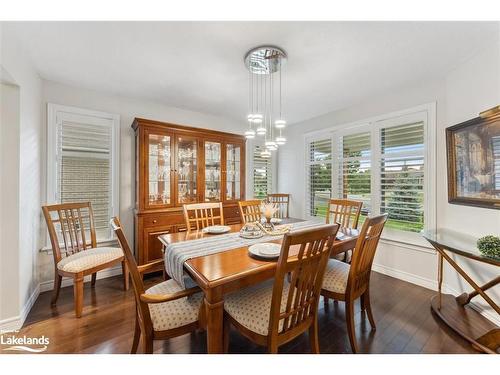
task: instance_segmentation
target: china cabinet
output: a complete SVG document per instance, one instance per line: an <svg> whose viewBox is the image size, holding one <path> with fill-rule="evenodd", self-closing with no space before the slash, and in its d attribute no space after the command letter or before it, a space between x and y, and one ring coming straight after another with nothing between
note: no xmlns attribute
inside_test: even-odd
<svg viewBox="0 0 500 375"><path fill-rule="evenodd" d="M245 178L245 138L239 135L136 118L131 126L135 130L136 150L136 196L135 219L135 252L138 263L142 264L162 258L162 245L158 239L159 235L186 231L182 209L183 204L203 202L223 202L224 217L227 224L235 224L241 222L237 202L244 198Z"/></svg>

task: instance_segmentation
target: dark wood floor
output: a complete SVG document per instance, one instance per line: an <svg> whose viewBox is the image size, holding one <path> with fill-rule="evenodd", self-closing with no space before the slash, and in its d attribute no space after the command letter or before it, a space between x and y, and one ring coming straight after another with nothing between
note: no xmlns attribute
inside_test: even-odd
<svg viewBox="0 0 500 375"><path fill-rule="evenodd" d="M122 282L120 277L98 280L95 290L91 289L89 283L85 284L85 296L83 317L79 319L75 318L73 310L73 295L71 287L63 288L56 308L50 308L50 292L41 294L29 315L20 333L32 336L44 335L50 339L49 353L127 353L131 345L134 323L134 305L132 289L125 293L121 288ZM434 317L430 309L430 299L434 292L378 273L373 273L371 284L372 304L377 327L377 331L370 331L369 325L357 305L356 318L357 337L361 351L367 353L476 353L468 344ZM319 322L320 332L320 348L322 353L351 353L345 325L344 303L331 301L326 308L320 300ZM155 342L155 353L206 353L206 332L197 332L162 342ZM232 332L230 342L230 353L264 353L263 348L257 346L236 333ZM309 342L306 334L280 348L280 352L293 353L309 353ZM160 281L160 277L153 277L147 280L147 285Z"/></svg>

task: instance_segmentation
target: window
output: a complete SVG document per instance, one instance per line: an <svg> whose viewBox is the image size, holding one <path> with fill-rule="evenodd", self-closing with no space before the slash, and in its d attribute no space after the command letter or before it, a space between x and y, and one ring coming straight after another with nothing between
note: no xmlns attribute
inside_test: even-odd
<svg viewBox="0 0 500 375"><path fill-rule="evenodd" d="M364 216L370 213L371 209L371 134L368 132L356 133L339 137L340 146L341 154L340 152L339 165L340 173L338 173L339 183L338 196L341 198L355 200L363 202L362 215L360 222L364 221Z"/></svg>
<svg viewBox="0 0 500 375"><path fill-rule="evenodd" d="M255 146L253 150L253 180L254 198L262 199L266 198L267 194L272 192L272 158L265 158L261 157L261 153L265 148L262 146Z"/></svg>
<svg viewBox="0 0 500 375"><path fill-rule="evenodd" d="M387 227L407 231L420 232L424 227L424 208L423 204L424 192L424 122L420 122L413 124L407 124L381 129L380 134L381 155L380 160L380 212L389 214Z"/></svg>
<svg viewBox="0 0 500 375"><path fill-rule="evenodd" d="M92 205L97 238L100 242L112 239L112 233L109 223L110 218L118 213L118 151L119 121L118 116L109 114L49 104L48 111L49 116L48 121L48 191L47 201L61 203L90 201Z"/></svg>
<svg viewBox="0 0 500 375"><path fill-rule="evenodd" d="M331 197L332 183L332 145L331 138L310 141L308 145L307 156L307 164L308 168L307 175L307 193L308 199L307 212L309 216L316 216L325 217L328 207L328 201Z"/></svg>
<svg viewBox="0 0 500 375"><path fill-rule="evenodd" d="M435 179L431 178L434 168L434 138L428 135L434 127L435 105L426 105L414 109L369 120L359 124L342 126L314 135L313 139L306 139L306 216L324 216L328 198L335 197L363 201L362 220L365 215L372 214L387 213L389 216L385 232L400 233L420 232L423 228L434 228L435 212L434 204L435 190Z"/></svg>

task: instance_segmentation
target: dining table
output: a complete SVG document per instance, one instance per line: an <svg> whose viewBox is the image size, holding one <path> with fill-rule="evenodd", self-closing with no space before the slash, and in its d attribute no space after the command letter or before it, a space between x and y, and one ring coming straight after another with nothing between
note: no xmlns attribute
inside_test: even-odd
<svg viewBox="0 0 500 375"><path fill-rule="evenodd" d="M246 246L188 259L184 264L184 269L202 290L204 294L204 301L205 315L201 324L207 331L207 353L223 353L223 330L224 296L231 293L273 278L277 267L277 259L271 260L255 258L249 254L248 246ZM339 228L341 235L336 238L330 257L334 257L339 254L354 248L359 234L359 230L347 228ZM182 232L166 234L159 237L166 252L169 245L179 242L197 240L214 236L222 236L222 234L212 234L201 231L189 232ZM239 232L244 224L229 225L230 233ZM304 220L292 218L282 219L282 224L290 224L299 222ZM280 236L268 242L281 243L284 236ZM290 257L296 256L297 252L290 248ZM318 226L324 225L324 222L318 222Z"/></svg>

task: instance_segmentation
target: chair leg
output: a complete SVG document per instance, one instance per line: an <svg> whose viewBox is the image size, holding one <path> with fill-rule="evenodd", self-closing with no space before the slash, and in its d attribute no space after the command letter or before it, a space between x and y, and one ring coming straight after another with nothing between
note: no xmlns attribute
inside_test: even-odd
<svg viewBox="0 0 500 375"><path fill-rule="evenodd" d="M355 334L354 315L354 310L353 301L347 300L346 299L345 306L345 310L347 327L348 335L351 346L352 351L355 355L358 352Z"/></svg>
<svg viewBox="0 0 500 375"><path fill-rule="evenodd" d="M364 307L365 305L367 315L371 326L372 330L376 330L376 327L372 311L371 306L369 291L369 289L367 289L365 293L363 295Z"/></svg>
<svg viewBox="0 0 500 375"><path fill-rule="evenodd" d="M61 285L62 280L62 276L61 276L56 272L54 279L54 284L53 295L51 301L51 305L54 306L55 306L59 296Z"/></svg>
<svg viewBox="0 0 500 375"><path fill-rule="evenodd" d="M273 342L274 343L270 343L268 347L268 353L271 354L278 354L278 347L277 343Z"/></svg>
<svg viewBox="0 0 500 375"><path fill-rule="evenodd" d="M143 349L145 354L152 354L153 352L153 341L152 337L147 337L149 336L145 335L143 337Z"/></svg>
<svg viewBox="0 0 500 375"><path fill-rule="evenodd" d="M365 311L366 308L365 303L365 294L364 294L360 296L360 307L362 312Z"/></svg>
<svg viewBox="0 0 500 375"><path fill-rule="evenodd" d="M310 326L309 331L309 335L311 348L311 352L314 354L320 354L319 346L318 333L318 326L317 315L316 315L312 325Z"/></svg>
<svg viewBox="0 0 500 375"><path fill-rule="evenodd" d="M329 305L329 298L325 296L323 296L324 309L326 309L324 310L328 309Z"/></svg>
<svg viewBox="0 0 500 375"><path fill-rule="evenodd" d="M125 260L123 260L122 263L122 270L124 285L124 289L126 292L129 288L129 275L128 266Z"/></svg>
<svg viewBox="0 0 500 375"><path fill-rule="evenodd" d="M137 314L137 310L136 312L135 325L133 341L132 346L130 353L131 354L136 354L140 340L141 334L141 330L139 320Z"/></svg>
<svg viewBox="0 0 500 375"><path fill-rule="evenodd" d="M96 274L98 273L94 272L96 273L92 273L91 278L91 287L94 288L96 283Z"/></svg>
<svg viewBox="0 0 500 375"><path fill-rule="evenodd" d="M84 282L83 284L84 279L82 274L77 274L74 279L74 295L75 313L77 318L80 318L82 316L83 304L83 290Z"/></svg>
<svg viewBox="0 0 500 375"><path fill-rule="evenodd" d="M226 317L224 317L223 328L223 353L227 354L229 349L229 345L230 327L230 323L228 318Z"/></svg>

